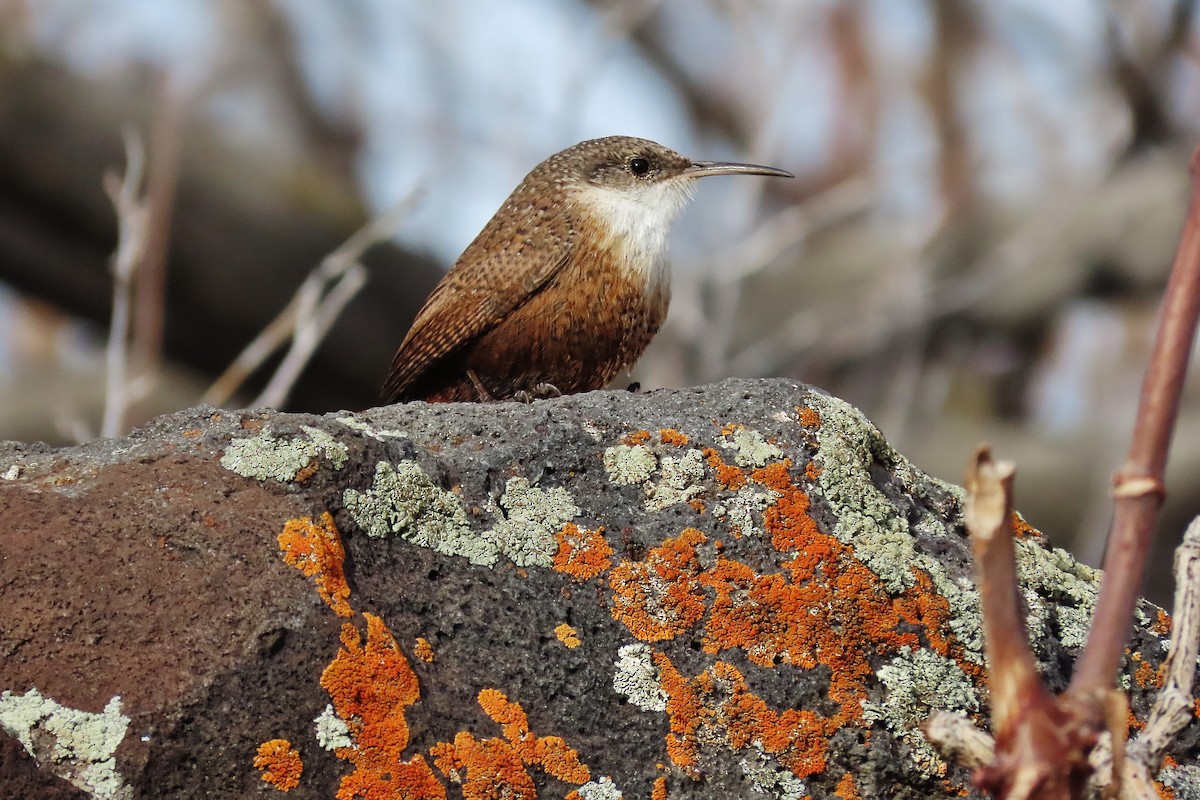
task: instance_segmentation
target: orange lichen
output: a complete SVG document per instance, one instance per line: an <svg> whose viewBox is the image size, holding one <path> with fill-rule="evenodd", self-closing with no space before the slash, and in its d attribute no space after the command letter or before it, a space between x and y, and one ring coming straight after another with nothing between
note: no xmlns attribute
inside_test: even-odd
<svg viewBox="0 0 1200 800"><path fill-rule="evenodd" d="M427 663L432 663L436 657L432 646L428 640L422 637L418 637L415 641L414 648L414 656Z"/></svg>
<svg viewBox="0 0 1200 800"><path fill-rule="evenodd" d="M702 533L690 529L652 549L644 560L620 562L609 575L614 599L613 615L643 641L664 641L702 624L701 647L710 656L738 648L752 664L771 669L785 663L801 669L828 668L828 696L835 706L823 716L807 711L772 709L750 691L740 672L721 660L691 679L681 675L662 652L653 655L667 699L671 729L665 746L672 763L689 774L698 776L701 743L722 742L736 750L755 742L800 777L824 770L828 736L848 724L863 724L862 706L879 660L906 647L926 647L955 660L977 680L981 670L966 658L950 631L951 609L924 571L913 569L913 587L893 597L877 575L856 557L853 547L821 532L809 513L809 499L791 474L791 461L783 460L752 471L747 478L774 491L775 501L764 513L764 526L776 550L786 556L777 571L761 573L749 564L728 557L713 543L714 562L703 569L696 548L707 541Z"/></svg>
<svg viewBox="0 0 1200 800"><path fill-rule="evenodd" d="M1165 671L1161 666L1157 669L1149 663L1138 658L1139 664L1134 673L1134 679L1140 688L1158 689L1162 687L1165 677Z"/></svg>
<svg viewBox="0 0 1200 800"><path fill-rule="evenodd" d="M713 471L717 482L726 489L737 490L746 485L746 476L744 471L736 466L728 464L723 460L719 452L714 448L707 448L702 451L709 466Z"/></svg>
<svg viewBox="0 0 1200 800"><path fill-rule="evenodd" d="M1151 624L1150 629L1153 633L1161 637L1169 636L1172 630L1173 622L1171 617L1161 607L1157 612L1155 621Z"/></svg>
<svg viewBox="0 0 1200 800"><path fill-rule="evenodd" d="M496 738L477 740L471 733L463 731L457 734L453 743L439 743L430 750L436 766L453 781L461 784L464 800L533 800L537 797L536 788L520 757L509 742Z"/></svg>
<svg viewBox="0 0 1200 800"><path fill-rule="evenodd" d="M574 649L580 646L581 642L577 635L578 631L567 623L563 623L555 627L554 631L557 639L569 649Z"/></svg>
<svg viewBox="0 0 1200 800"><path fill-rule="evenodd" d="M613 596L613 617L624 624L639 639L647 642L671 639L700 620L705 612L705 600L698 578L702 570L696 554L696 547L707 539L699 530L688 528L677 537L665 541L651 550L644 561L623 561L610 572L609 581Z"/></svg>
<svg viewBox="0 0 1200 800"><path fill-rule="evenodd" d="M578 580L586 580L597 576L608 570L612 564L611 557L614 551L603 535L604 527L593 530L582 529L573 523L567 523L557 535L558 549L554 557L553 565L555 570L568 574Z"/></svg>
<svg viewBox="0 0 1200 800"><path fill-rule="evenodd" d="M345 551L331 515L326 511L318 522L309 517L289 520L277 538L286 563L299 569L305 576L314 578L319 595L336 614L343 617L351 616L353 611L348 601L350 590L346 580L344 569Z"/></svg>
<svg viewBox="0 0 1200 800"><path fill-rule="evenodd" d="M752 746L773 756L800 778L822 771L825 767L829 735L835 726L813 712L793 709L777 712L751 692L741 672L729 663L718 661L695 678L688 679L680 673L665 654L657 652L652 656L660 675L661 685L668 695L666 711L670 721L670 732L667 737L667 753L677 767L693 777L698 776L700 743L723 742L734 751Z"/></svg>
<svg viewBox="0 0 1200 800"><path fill-rule="evenodd" d="M722 437L727 437L731 435L736 431L745 429L746 426L739 423L734 423L730 422L722 426L720 432Z"/></svg>
<svg viewBox="0 0 1200 800"><path fill-rule="evenodd" d="M305 483L319 471L320 463L318 459L314 458L309 460L307 464L296 472L294 481L301 484Z"/></svg>
<svg viewBox="0 0 1200 800"><path fill-rule="evenodd" d="M660 438L663 444L675 446L684 446L688 444L691 438L686 435L674 429L668 428L664 428L659 431Z"/></svg>
<svg viewBox="0 0 1200 800"><path fill-rule="evenodd" d="M493 689L483 689L478 696L478 702L486 714L501 726L505 737L525 764L538 766L548 774L565 782L577 784L583 784L590 780L590 772L587 766L579 761L578 755L562 738L554 736L537 737L530 729L527 717L520 704L512 702L500 691Z"/></svg>
<svg viewBox="0 0 1200 800"><path fill-rule="evenodd" d="M286 792L297 787L303 770L303 766L299 753L294 749L289 741L284 739L272 739L260 745L253 763L255 767L263 771L262 780L282 791Z"/></svg>
<svg viewBox="0 0 1200 800"><path fill-rule="evenodd" d="M705 513L707 507L705 501L699 498L693 498L688 501L688 505L695 511L701 514Z"/></svg>
<svg viewBox="0 0 1200 800"><path fill-rule="evenodd" d="M652 434L646 430L638 430L627 435L622 439L622 443L630 446L644 444L651 440Z"/></svg>
<svg viewBox="0 0 1200 800"><path fill-rule="evenodd" d="M1020 539L1037 538L1042 536L1041 532L1026 522L1020 514L1013 512L1012 517L1012 526L1015 538Z"/></svg>
<svg viewBox="0 0 1200 800"><path fill-rule="evenodd" d="M816 481L820 476L822 472L821 468L817 466L813 462L809 462L805 467L805 477L810 481Z"/></svg>
<svg viewBox="0 0 1200 800"><path fill-rule="evenodd" d="M343 625L339 652L321 676L321 685L329 695L338 717L346 721L355 747L338 749L336 755L351 762L356 770L343 778L337 796L338 800L356 800L368 797L402 796L416 800L443 800L445 789L420 754L405 762L401 757L410 740L405 709L419 699L419 682L384 621L372 614L364 613L367 624L366 643L357 628L351 622Z"/></svg>
<svg viewBox="0 0 1200 800"><path fill-rule="evenodd" d="M797 410L801 425L806 428L815 428L820 426L821 422L820 414L814 409L810 407L798 407Z"/></svg>
<svg viewBox="0 0 1200 800"><path fill-rule="evenodd" d="M861 795L858 793L856 784L851 773L847 772L843 776L839 781L834 791L835 796L842 798L844 800L861 800Z"/></svg>
<svg viewBox="0 0 1200 800"><path fill-rule="evenodd" d="M667 800L666 780L665 776L661 776L656 778L653 784L651 796L651 800Z"/></svg>

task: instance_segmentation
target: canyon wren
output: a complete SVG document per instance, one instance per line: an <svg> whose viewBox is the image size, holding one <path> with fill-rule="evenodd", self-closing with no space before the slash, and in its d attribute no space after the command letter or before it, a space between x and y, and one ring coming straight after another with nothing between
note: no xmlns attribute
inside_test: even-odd
<svg viewBox="0 0 1200 800"><path fill-rule="evenodd" d="M794 177L784 170L752 164L694 161L647 139L615 136L585 141L548 157L525 177L428 297L395 356L382 391L383 403L412 400L435 402L523 399L601 389L636 361L664 322L669 300L669 268L666 255L669 226L693 191L696 179L711 175L743 174Z"/></svg>

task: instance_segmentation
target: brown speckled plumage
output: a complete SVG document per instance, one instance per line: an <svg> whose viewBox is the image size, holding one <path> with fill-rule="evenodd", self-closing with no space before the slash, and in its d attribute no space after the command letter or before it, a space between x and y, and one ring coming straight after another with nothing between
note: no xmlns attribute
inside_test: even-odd
<svg viewBox="0 0 1200 800"><path fill-rule="evenodd" d="M506 399L548 383L564 394L601 388L636 361L664 321L670 296L665 263L665 228L687 196L692 172L702 166L651 141L626 136L585 141L554 155L535 167L514 191L431 294L397 352L381 396L386 404L402 400L467 401L482 399L471 371L493 399ZM636 159L644 159L648 171L642 173ZM639 204L647 206L644 225Z"/></svg>

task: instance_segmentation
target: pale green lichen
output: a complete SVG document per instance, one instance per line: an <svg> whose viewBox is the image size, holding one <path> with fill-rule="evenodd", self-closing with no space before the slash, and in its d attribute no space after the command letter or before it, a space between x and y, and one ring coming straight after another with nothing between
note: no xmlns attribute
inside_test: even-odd
<svg viewBox="0 0 1200 800"><path fill-rule="evenodd" d="M354 416L347 415L336 417L336 421L354 430L358 431L379 441L384 441L387 439L408 438L408 434L404 431L393 429L376 429Z"/></svg>
<svg viewBox="0 0 1200 800"><path fill-rule="evenodd" d="M623 794L610 777L604 776L595 781L590 781L580 786L575 790L582 800L623 800Z"/></svg>
<svg viewBox="0 0 1200 800"><path fill-rule="evenodd" d="M581 512L567 491L560 487L544 490L531 486L526 478L510 478L499 504L504 516L490 529L479 532L473 531L458 496L436 486L416 461L402 461L394 465L382 461L377 464L372 487L365 491L347 489L343 494L344 505L356 522L371 537L382 537L398 533L405 541L449 555L466 557L473 564L492 567L502 554L519 566L552 566L557 546L557 533Z"/></svg>
<svg viewBox="0 0 1200 800"><path fill-rule="evenodd" d="M256 436L230 441L220 462L223 467L245 477L261 480L272 479L283 482L293 481L301 470L306 468L316 459L323 456L335 470L343 469L348 459L348 448L325 432L310 426L300 426L307 436L298 436L287 439L276 437L267 426Z"/></svg>
<svg viewBox="0 0 1200 800"><path fill-rule="evenodd" d="M742 427L736 427L727 438L722 438L718 443L724 448L734 450L734 462L741 467L763 467L770 459L777 459L783 457L783 451L777 446L769 442L757 431Z"/></svg>
<svg viewBox="0 0 1200 800"><path fill-rule="evenodd" d="M660 476L657 482L647 482L644 486L647 497L644 507L651 512L659 511L676 504L686 502L704 491L704 487L701 483L705 476L705 460L702 452L697 449L688 449L681 457L665 456L660 459Z"/></svg>
<svg viewBox="0 0 1200 800"><path fill-rule="evenodd" d="M562 486L545 490L534 487L524 477L512 477L506 483L505 492L499 502L506 515L482 536L518 566L536 566L549 567L553 565L553 558L558 546L556 536L563 527L582 512Z"/></svg>
<svg viewBox="0 0 1200 800"><path fill-rule="evenodd" d="M0 692L0 725L23 745L26 751L42 765L99 800L126 800L132 797L132 789L126 785L117 769L114 753L124 738L131 719L121 714L120 696L114 696L100 713L92 713L65 707L32 689L21 696L8 691Z"/></svg>
<svg viewBox="0 0 1200 800"><path fill-rule="evenodd" d="M327 751L352 747L354 744L347 723L337 715L331 704L328 704L318 717L313 720L316 729L315 734L320 746Z"/></svg>
<svg viewBox="0 0 1200 800"><path fill-rule="evenodd" d="M968 579L952 579L938 559L915 549L913 532L928 538L955 536L933 512L923 507L912 526L872 481L871 466L879 462L913 496L921 495L923 485L933 485L962 503L963 489L926 476L890 447L879 431L854 407L838 398L814 393L809 395L809 404L822 418L816 432L819 447L815 462L821 468L816 486L837 520L832 535L854 548L855 555L879 577L891 593L898 593L914 584L913 567L928 573L935 590L949 602L956 615L948 623L971 661L982 664L982 622L976 589Z"/></svg>
<svg viewBox="0 0 1200 800"><path fill-rule="evenodd" d="M668 695L662 687L659 672L652 660L650 647L643 643L635 643L619 647L613 680L613 687L616 692L627 697L632 704L643 710L662 712L666 710Z"/></svg>
<svg viewBox="0 0 1200 800"><path fill-rule="evenodd" d="M744 758L739 763L753 790L776 800L800 800L808 796L805 783L792 772L781 764L774 758L763 751L760 744L756 742L750 752L752 758Z"/></svg>
<svg viewBox="0 0 1200 800"><path fill-rule="evenodd" d="M1067 648L1082 648L1086 642L1099 587L1099 571L1076 561L1064 549L1043 547L1040 543L1029 540L1016 540L1017 569L1019 582L1025 589L1030 608L1031 635L1036 639L1051 632L1044 627L1049 625L1051 615L1057 619L1058 639Z"/></svg>
<svg viewBox="0 0 1200 800"><path fill-rule="evenodd" d="M1200 768L1193 766L1181 766L1163 768L1158 776L1164 785L1173 790L1175 800L1200 800Z"/></svg>
<svg viewBox="0 0 1200 800"><path fill-rule="evenodd" d="M764 490L748 485L713 505L712 512L716 518L725 518L742 536L763 536L765 533L759 521L764 511L775 503L780 496L778 492L768 489Z"/></svg>
<svg viewBox="0 0 1200 800"><path fill-rule="evenodd" d="M903 647L893 659L876 672L886 691L881 701L863 701L863 714L865 719L880 721L911 748L914 759L927 773L939 774L945 770L944 763L917 726L934 710L973 711L979 708L979 700L971 680L954 661L930 650Z"/></svg>
<svg viewBox="0 0 1200 800"><path fill-rule="evenodd" d="M628 485L641 483L649 479L657 466L657 457L650 447L643 445L626 445L622 444L606 448L603 454L603 463L611 482L621 485Z"/></svg>
<svg viewBox="0 0 1200 800"><path fill-rule="evenodd" d="M21 466L17 464L13 464L0 476L5 480L11 481L19 478L22 470Z"/></svg>
<svg viewBox="0 0 1200 800"><path fill-rule="evenodd" d="M382 461L377 463L372 487L364 492L348 488L343 494L344 505L356 522L370 537L382 537L397 533L407 541L446 554L466 557L471 563L486 566L495 565L499 555L496 545L472 531L466 513L457 497L450 492L437 488L416 461L402 461L395 465Z"/></svg>

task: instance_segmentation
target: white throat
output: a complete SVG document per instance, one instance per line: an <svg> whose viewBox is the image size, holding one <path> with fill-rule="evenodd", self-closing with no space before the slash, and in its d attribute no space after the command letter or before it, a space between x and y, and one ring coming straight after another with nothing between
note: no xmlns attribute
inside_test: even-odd
<svg viewBox="0 0 1200 800"><path fill-rule="evenodd" d="M667 246L670 226L691 195L695 181L686 179L661 181L636 186L612 187L585 185L575 189L575 200L604 222L604 229L609 233L605 244L618 256L623 269L628 273L645 279L650 287L656 285L668 277Z"/></svg>

